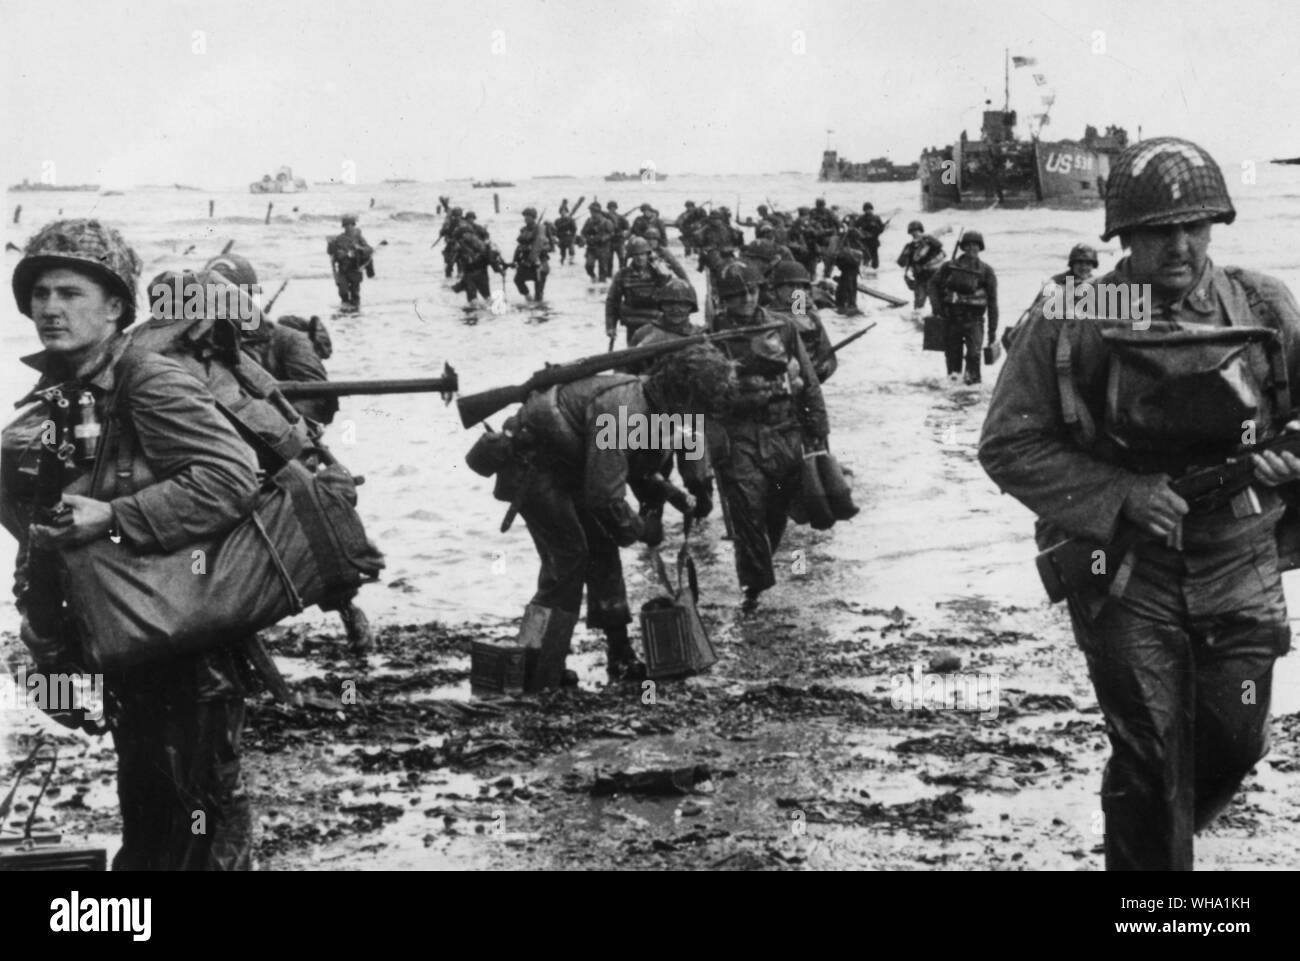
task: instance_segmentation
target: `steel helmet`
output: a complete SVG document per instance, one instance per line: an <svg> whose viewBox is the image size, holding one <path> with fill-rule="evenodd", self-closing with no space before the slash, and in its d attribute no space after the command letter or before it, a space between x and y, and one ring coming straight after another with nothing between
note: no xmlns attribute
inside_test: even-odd
<svg viewBox="0 0 1300 961"><path fill-rule="evenodd" d="M614 210L618 209L618 205L616 201L611 200L607 202L607 209Z"/></svg>
<svg viewBox="0 0 1300 961"><path fill-rule="evenodd" d="M530 206L523 209L522 214L525 217L537 217L537 212L536 208Z"/></svg>
<svg viewBox="0 0 1300 961"><path fill-rule="evenodd" d="M826 203L824 198L817 198L815 201L815 206L818 208L824 208Z"/></svg>
<svg viewBox="0 0 1300 961"><path fill-rule="evenodd" d="M806 206L800 206L796 209L799 215L806 215L811 212L811 208Z"/></svg>
<svg viewBox="0 0 1300 961"><path fill-rule="evenodd" d="M763 280L761 273L754 267L746 263L737 263L725 267L719 282L719 293L724 298L743 294L749 289L756 289L762 284Z"/></svg>
<svg viewBox="0 0 1300 961"><path fill-rule="evenodd" d="M15 267L12 284L18 308L24 315L31 316L31 295L38 276L47 269L62 267L76 269L96 279L124 299L124 311L118 325L121 330L134 320L137 302L136 288L142 266L139 258L118 231L93 219L73 219L53 222L44 227L29 240L22 259Z"/></svg>
<svg viewBox="0 0 1300 961"><path fill-rule="evenodd" d="M601 208L598 202L592 202L589 206L589 210L592 212L601 212Z"/></svg>
<svg viewBox="0 0 1300 961"><path fill-rule="evenodd" d="M1180 138L1162 137L1138 142L1128 147L1112 161L1105 195L1105 232L1100 236L1103 241L1135 228L1207 221L1231 224L1236 216L1221 170L1212 157L1196 144Z"/></svg>
<svg viewBox="0 0 1300 961"><path fill-rule="evenodd" d="M644 233L644 237L647 241L654 240L661 240L662 236L659 230L656 228L651 227L646 229Z"/></svg>
<svg viewBox="0 0 1300 961"><path fill-rule="evenodd" d="M913 220L908 224L907 231L909 234L913 232L924 232L923 224L917 220Z"/></svg>
<svg viewBox="0 0 1300 961"><path fill-rule="evenodd" d="M464 215L465 219L473 221L476 220L476 212L470 211Z"/></svg>
<svg viewBox="0 0 1300 961"><path fill-rule="evenodd" d="M451 216L455 216L457 217L461 216L463 212L461 207L453 207L450 212Z"/></svg>
<svg viewBox="0 0 1300 961"><path fill-rule="evenodd" d="M756 237L761 238L770 238L774 236L774 228L769 222L762 222L756 229Z"/></svg>
<svg viewBox="0 0 1300 961"><path fill-rule="evenodd" d="M871 212L875 209L871 202L865 202L862 206L863 212Z"/></svg>
<svg viewBox="0 0 1300 961"><path fill-rule="evenodd" d="M696 312L698 308L698 302L693 286L687 281L675 277L658 289L655 295L657 303L662 306L673 303L686 305L690 306L690 312Z"/></svg>
<svg viewBox="0 0 1300 961"><path fill-rule="evenodd" d="M979 231L971 230L963 232L959 245L963 247L968 244L977 244L982 252L985 248L985 244L982 235Z"/></svg>
<svg viewBox="0 0 1300 961"><path fill-rule="evenodd" d="M633 237L627 242L626 249L627 256L635 256L641 254L649 254L652 249L648 241L642 237Z"/></svg>
<svg viewBox="0 0 1300 961"><path fill-rule="evenodd" d="M647 202L648 203L642 203L639 208L643 213L650 213L653 209L651 205Z"/></svg>
<svg viewBox="0 0 1300 961"><path fill-rule="evenodd" d="M685 207L692 208L696 206L695 202L688 199L685 203Z"/></svg>
<svg viewBox="0 0 1300 961"><path fill-rule="evenodd" d="M1071 250L1068 257L1067 263L1072 264L1077 261L1089 263L1095 268L1099 266L1099 260L1096 250L1090 245L1079 243L1074 246Z"/></svg>
<svg viewBox="0 0 1300 961"><path fill-rule="evenodd" d="M806 288L811 287L811 277L803 265L793 260L781 260L774 265L769 276L769 283L771 287L790 286L798 286Z"/></svg>
<svg viewBox="0 0 1300 961"><path fill-rule="evenodd" d="M341 225L343 226L356 225L358 221L356 216L352 214L344 214L341 218Z"/></svg>
<svg viewBox="0 0 1300 961"><path fill-rule="evenodd" d="M225 253L213 258L206 264L204 269L218 273L234 284L248 287L258 283L257 275L254 268L248 260L240 255L232 253Z"/></svg>

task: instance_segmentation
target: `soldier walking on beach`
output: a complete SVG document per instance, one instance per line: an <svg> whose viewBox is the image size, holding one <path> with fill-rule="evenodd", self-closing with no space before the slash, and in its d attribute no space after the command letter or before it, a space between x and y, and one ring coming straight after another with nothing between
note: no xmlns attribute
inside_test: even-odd
<svg viewBox="0 0 1300 961"><path fill-rule="evenodd" d="M342 303L357 309L360 303L360 289L364 275L374 277L373 258L373 249L365 240L357 224L357 217L349 214L340 218L344 231L330 240L327 245L327 252L330 258L335 281Z"/></svg>
<svg viewBox="0 0 1300 961"><path fill-rule="evenodd" d="M967 231L962 237L959 245L961 252L956 259L943 263L930 282L930 295L933 310L943 323L946 364L949 381L961 379L968 385L981 383L981 351L984 341L985 311L988 318L987 343L994 343L999 318L996 274L991 266L981 260L980 254L984 249L983 237L978 231Z"/></svg>
<svg viewBox="0 0 1300 961"><path fill-rule="evenodd" d="M1074 537L1088 560L1085 569L1063 578L1073 629L1103 713L1112 751L1100 786L1107 870L1191 870L1194 839L1235 797L1243 779L1267 752L1273 662L1289 650L1291 631L1280 575L1279 525L1300 476L1300 458L1260 447L1292 428L1294 386L1300 382L1300 309L1283 282L1261 273L1213 264L1209 257L1212 224L1231 224L1236 216L1219 164L1197 144L1165 136L1130 145L1113 160L1106 188L1104 241L1117 235L1127 255L1095 285L1136 297L1120 315L1067 318L1044 302L1030 310L992 395L978 452L989 477L1036 514L1040 549ZM1218 464L1232 456L1253 465L1252 483L1233 498L1187 499L1172 486L1189 467Z"/></svg>

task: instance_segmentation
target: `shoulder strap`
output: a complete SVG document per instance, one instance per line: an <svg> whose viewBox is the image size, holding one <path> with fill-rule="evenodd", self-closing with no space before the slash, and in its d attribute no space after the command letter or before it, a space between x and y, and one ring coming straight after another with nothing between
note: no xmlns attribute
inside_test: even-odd
<svg viewBox="0 0 1300 961"><path fill-rule="evenodd" d="M1055 365L1060 399L1064 421L1078 443L1085 448L1091 447L1096 439L1096 425L1081 397L1074 381L1072 367L1072 347L1068 326L1063 326L1059 334L1055 356Z"/></svg>
<svg viewBox="0 0 1300 961"><path fill-rule="evenodd" d="M1282 319L1275 308L1247 278L1245 272L1240 267L1223 267L1224 271L1233 282L1240 286L1246 295L1248 306L1255 318L1277 333L1279 345L1283 343L1286 333ZM1292 409L1289 380L1283 349L1269 351L1274 380L1277 385L1278 402L1282 410L1289 415Z"/></svg>

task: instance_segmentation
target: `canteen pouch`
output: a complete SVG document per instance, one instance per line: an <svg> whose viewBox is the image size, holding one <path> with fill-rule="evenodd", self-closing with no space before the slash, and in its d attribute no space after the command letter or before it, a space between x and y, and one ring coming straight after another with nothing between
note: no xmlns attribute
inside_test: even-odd
<svg viewBox="0 0 1300 961"><path fill-rule="evenodd" d="M1170 330L1166 323L1141 332L1130 325L1102 327L1101 334L1109 355L1105 419L1105 434L1139 463L1146 457L1222 457L1271 438L1290 407L1287 371L1276 332L1260 326Z"/></svg>
<svg viewBox="0 0 1300 961"><path fill-rule="evenodd" d="M340 597L351 597L362 583L376 579L384 564L383 555L370 543L355 509L355 487L346 471L334 465L313 476L300 462L290 461L261 490L254 512L226 535L197 542L170 553L138 553L128 545L107 538L60 551L64 594L91 665L103 671L116 671L200 653L272 625L315 604L336 605Z"/></svg>

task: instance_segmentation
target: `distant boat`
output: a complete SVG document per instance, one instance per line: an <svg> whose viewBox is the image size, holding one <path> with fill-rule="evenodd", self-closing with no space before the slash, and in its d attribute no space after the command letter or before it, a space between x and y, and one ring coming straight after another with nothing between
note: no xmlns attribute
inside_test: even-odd
<svg viewBox="0 0 1300 961"><path fill-rule="evenodd" d="M25 179L19 184L12 185L7 189L11 191L26 192L50 191L57 192L80 192L97 191L101 188L99 184L69 185L60 185L41 183L32 183Z"/></svg>
<svg viewBox="0 0 1300 961"><path fill-rule="evenodd" d="M1300 157L1294 157L1296 158L1278 159L1274 159L1269 162L1273 164L1288 165L1300 165Z"/></svg>
<svg viewBox="0 0 1300 961"><path fill-rule="evenodd" d="M102 191L101 196L122 196L124 195L123 191L115 190Z"/></svg>
<svg viewBox="0 0 1300 961"><path fill-rule="evenodd" d="M392 178L390 179L385 179L382 183L389 184L408 184L417 183L417 181L413 179L401 178Z"/></svg>
<svg viewBox="0 0 1300 961"><path fill-rule="evenodd" d="M249 188L251 193L258 194L270 194L293 193L307 191L308 185L304 178L294 178L291 168L287 166L282 166L273 179L269 174L263 176L262 180L251 183Z"/></svg>
<svg viewBox="0 0 1300 961"><path fill-rule="evenodd" d="M175 183L173 187L178 190L189 191L201 191L202 188Z"/></svg>
<svg viewBox="0 0 1300 961"><path fill-rule="evenodd" d="M474 188L497 188L514 187L515 183L509 182L493 180L485 182L475 181L470 185Z"/></svg>
<svg viewBox="0 0 1300 961"><path fill-rule="evenodd" d="M885 157L879 157L863 163L854 163L839 157L835 150L825 150L823 154L823 159L818 178L821 181L836 182L897 182L915 180L918 174L919 164L895 164Z"/></svg>
<svg viewBox="0 0 1300 961"><path fill-rule="evenodd" d="M643 166L637 174L624 173L616 171L604 177L604 180L608 182L619 182L639 180L645 179L647 182L667 179L667 175Z"/></svg>

